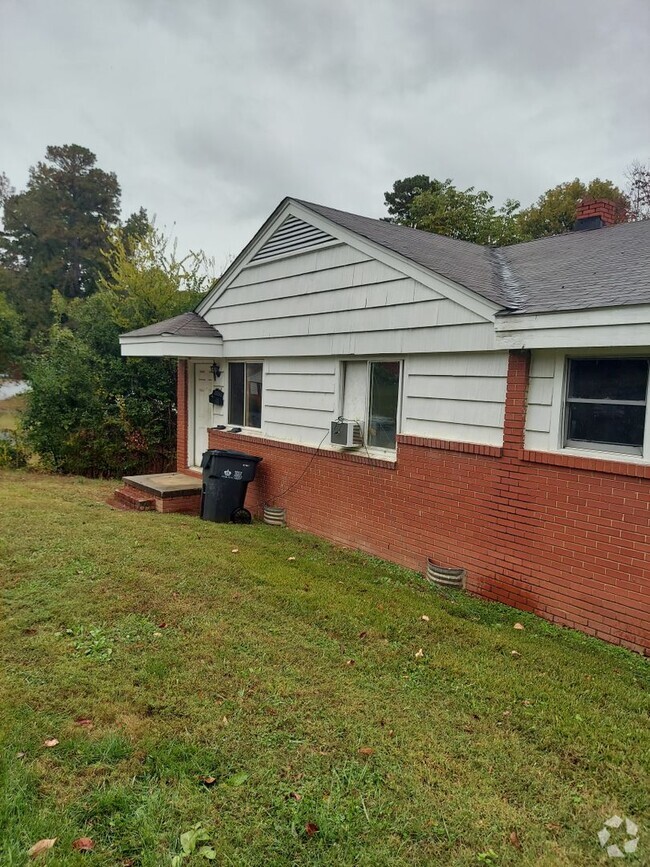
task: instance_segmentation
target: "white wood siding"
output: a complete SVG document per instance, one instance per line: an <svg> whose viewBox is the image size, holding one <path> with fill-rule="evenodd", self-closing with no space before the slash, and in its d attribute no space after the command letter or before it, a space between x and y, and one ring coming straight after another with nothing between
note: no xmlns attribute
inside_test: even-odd
<svg viewBox="0 0 650 867"><path fill-rule="evenodd" d="M484 316L447 297L448 288L442 279L435 287L427 286L397 269L375 259L349 245L342 243L269 261L255 262L244 267L224 292L204 315L223 335L225 356L229 358L398 355L427 352L455 352L471 346L475 350L492 349L494 342L493 324Z"/></svg>
<svg viewBox="0 0 650 867"><path fill-rule="evenodd" d="M447 440L495 445L502 445L508 354L504 352L478 353L464 353L427 355L407 357L405 361L402 433Z"/></svg>
<svg viewBox="0 0 650 867"><path fill-rule="evenodd" d="M267 360L264 367L263 382L263 434L276 438L311 445L318 445L329 430L330 421L337 416L338 361L330 358L284 358Z"/></svg>
<svg viewBox="0 0 650 867"><path fill-rule="evenodd" d="M525 436L525 447L529 449L546 451L557 448L557 432L553 431L553 415L554 391L556 375L557 353L553 352L536 351L532 353L528 394Z"/></svg>

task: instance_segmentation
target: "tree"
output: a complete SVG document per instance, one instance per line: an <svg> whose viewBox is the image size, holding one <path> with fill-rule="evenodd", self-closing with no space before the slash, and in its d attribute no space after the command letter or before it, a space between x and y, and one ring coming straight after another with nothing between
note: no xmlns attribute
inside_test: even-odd
<svg viewBox="0 0 650 867"><path fill-rule="evenodd" d="M390 215L385 221L413 227L414 225L411 214L411 206L415 198L426 191L434 191L439 188L440 182L431 180L428 175L422 174L394 181L392 192L384 192L385 204Z"/></svg>
<svg viewBox="0 0 650 867"><path fill-rule="evenodd" d="M457 189L449 178L445 180L431 179L426 175L418 175L394 182L392 193L385 193L385 202L391 215L390 222L481 244L497 244L514 243L517 239L517 226L515 215L520 203L510 199L498 210L492 203L494 198L486 191L475 191L473 187L463 190Z"/></svg>
<svg viewBox="0 0 650 867"><path fill-rule="evenodd" d="M645 164L639 161L634 161L625 172L627 181L626 194L629 201L629 218L634 221L650 219L650 164Z"/></svg>
<svg viewBox="0 0 650 867"><path fill-rule="evenodd" d="M15 189L12 187L8 177L5 172L0 172L0 206L4 206L4 201L15 193Z"/></svg>
<svg viewBox="0 0 650 867"><path fill-rule="evenodd" d="M495 245L513 243L517 240L517 226L514 214L520 203L509 199L502 208L497 210L492 203L494 198L486 191L475 192L473 187L463 190L456 189L449 178L443 182L437 182L437 188L432 188L416 196L410 205L410 219L416 228L483 245Z"/></svg>
<svg viewBox="0 0 650 867"><path fill-rule="evenodd" d="M112 320L123 330L134 329L174 316L193 307L214 282L212 273L213 263L201 252L178 258L176 244L171 242L163 233L149 225L141 230L141 237L134 242L133 235L125 237L123 229L113 234L111 248L106 258L108 272L99 279L103 302L110 308Z"/></svg>
<svg viewBox="0 0 650 867"><path fill-rule="evenodd" d="M0 373L5 372L18 363L23 349L24 330L22 321L19 315L7 300L4 294L0 291Z"/></svg>
<svg viewBox="0 0 650 867"><path fill-rule="evenodd" d="M20 272L14 303L24 313L31 331L47 323L51 293L55 289L67 298L86 297L96 290L99 278L106 273L106 259L111 231L117 224L119 216L120 188L114 173L108 173L96 167L96 157L89 149L74 144L47 148L45 160L30 169L28 184L24 192L8 196L4 203L4 237L0 253L0 260L5 266L9 264Z"/></svg>
<svg viewBox="0 0 650 867"><path fill-rule="evenodd" d="M518 218L521 240L530 240L551 235L560 234L571 230L575 222L578 202L583 198L606 199L613 202L624 212L629 206L628 200L624 193L609 180L594 179L587 184L577 178L572 181L559 184L543 193L534 204L520 213Z"/></svg>
<svg viewBox="0 0 650 867"><path fill-rule="evenodd" d="M128 473L164 471L174 467L176 416L176 364L170 359L120 357L119 334L180 313L194 307L211 281L208 259L200 252L178 260L174 244L150 226L129 255L120 231L115 233L106 276L101 278L98 290L89 298L66 299L56 292L53 298L55 322L50 331L50 339L43 353L30 363L28 373L33 388L24 418L27 439L34 449L57 470L93 476L113 477Z"/></svg>

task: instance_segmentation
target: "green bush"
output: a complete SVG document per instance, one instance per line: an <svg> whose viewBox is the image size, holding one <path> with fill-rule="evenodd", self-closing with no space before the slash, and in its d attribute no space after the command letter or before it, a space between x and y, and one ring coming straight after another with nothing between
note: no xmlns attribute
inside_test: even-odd
<svg viewBox="0 0 650 867"><path fill-rule="evenodd" d="M28 462L28 453L19 438L14 432L8 431L3 431L0 435L0 468L8 468L15 469L24 468Z"/></svg>

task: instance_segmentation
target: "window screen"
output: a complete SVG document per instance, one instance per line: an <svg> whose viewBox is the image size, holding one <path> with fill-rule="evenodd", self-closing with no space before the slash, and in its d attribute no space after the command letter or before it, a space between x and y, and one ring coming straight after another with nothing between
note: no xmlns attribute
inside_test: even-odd
<svg viewBox="0 0 650 867"><path fill-rule="evenodd" d="M391 449L396 448L397 419L400 376L400 362L370 362L370 381L368 445L380 448Z"/></svg>
<svg viewBox="0 0 650 867"><path fill-rule="evenodd" d="M644 439L648 377L648 359L594 359L569 359L566 406L566 444L570 446L599 448L632 453L641 453Z"/></svg>
<svg viewBox="0 0 650 867"><path fill-rule="evenodd" d="M263 364L258 362L250 363L238 362L229 364L229 406L228 419L230 424L241 426L260 428L262 412L262 378Z"/></svg>

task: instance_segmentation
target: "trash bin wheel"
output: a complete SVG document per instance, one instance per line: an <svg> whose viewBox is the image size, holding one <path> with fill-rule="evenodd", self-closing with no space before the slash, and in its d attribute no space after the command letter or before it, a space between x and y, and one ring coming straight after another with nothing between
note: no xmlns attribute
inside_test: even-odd
<svg viewBox="0 0 650 867"><path fill-rule="evenodd" d="M235 524L250 524L252 521L252 516L249 510L243 508L238 508L233 511L230 518L231 522Z"/></svg>

